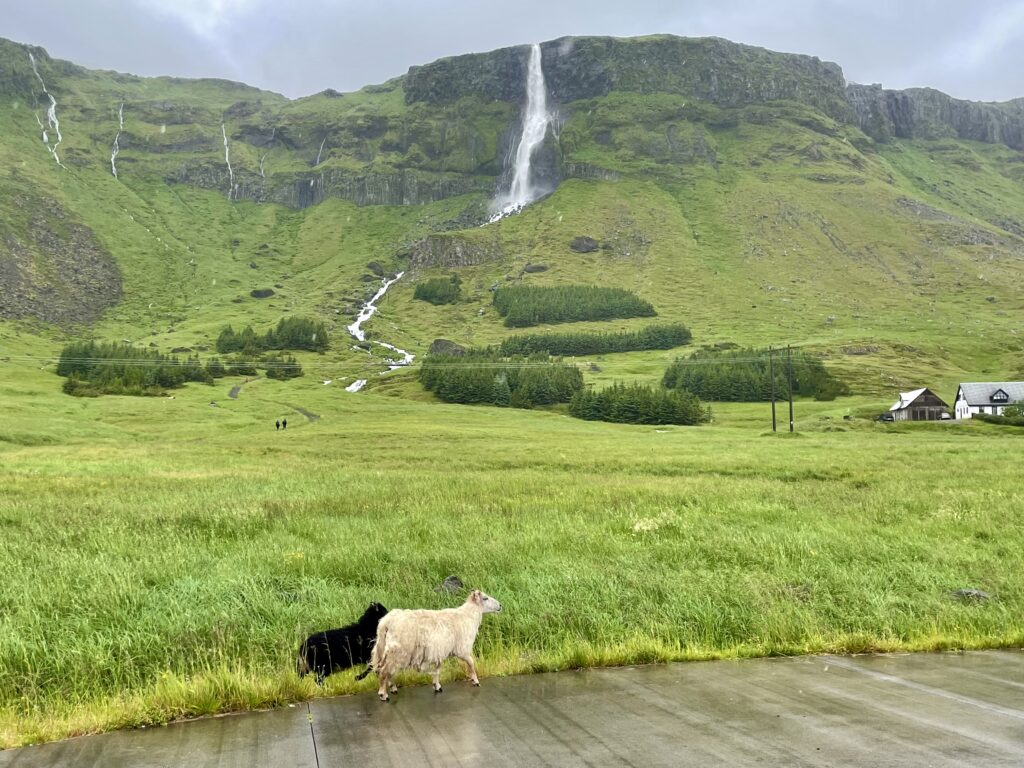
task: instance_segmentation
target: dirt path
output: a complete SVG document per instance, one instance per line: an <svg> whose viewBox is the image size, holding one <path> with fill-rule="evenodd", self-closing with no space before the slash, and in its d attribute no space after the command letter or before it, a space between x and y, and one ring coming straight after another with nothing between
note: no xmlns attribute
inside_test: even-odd
<svg viewBox="0 0 1024 768"><path fill-rule="evenodd" d="M288 404L284 404L286 405L307 418L310 423L314 423L320 420L321 416L311 412L303 408Z"/></svg>
<svg viewBox="0 0 1024 768"><path fill-rule="evenodd" d="M236 385L230 390L229 394L229 398L234 399L238 399L239 394L242 387L249 383L259 380L260 377L254 377L256 378L249 379L241 384Z"/></svg>
<svg viewBox="0 0 1024 768"><path fill-rule="evenodd" d="M321 416L301 407L289 403L278 401L271 401L278 405L288 408L306 417L309 423L314 423L320 420Z"/></svg>

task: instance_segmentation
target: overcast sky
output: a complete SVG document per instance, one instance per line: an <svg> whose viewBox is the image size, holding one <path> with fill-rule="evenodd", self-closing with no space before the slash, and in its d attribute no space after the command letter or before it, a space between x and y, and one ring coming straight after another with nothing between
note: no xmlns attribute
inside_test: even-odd
<svg viewBox="0 0 1024 768"><path fill-rule="evenodd" d="M1000 100L1024 96L1024 0L763 0L754 3L731 0L427 0L0 0L0 37L44 46L51 55L87 66L146 75L207 76L229 78L296 97L331 88L345 92L404 73L408 67L446 56L573 35L634 35L656 33L721 37L778 50L810 54L841 64L848 80L896 88L932 86L963 99Z"/></svg>

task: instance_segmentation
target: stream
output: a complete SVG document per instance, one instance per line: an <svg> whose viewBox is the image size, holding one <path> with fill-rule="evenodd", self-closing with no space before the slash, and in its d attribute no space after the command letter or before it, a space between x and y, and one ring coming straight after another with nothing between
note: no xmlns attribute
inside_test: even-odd
<svg viewBox="0 0 1024 768"><path fill-rule="evenodd" d="M366 335L362 327L377 311L377 304L391 286L403 277L404 272L399 272L393 279L382 281L382 287L376 292L372 298L363 305L355 321L346 328L353 338L360 342L366 341ZM415 359L414 355L389 343L380 341L371 342L398 355L385 357L388 371L382 371L381 374L409 365ZM367 379L358 379L344 389L349 392L358 392L367 384ZM353 349L363 349L355 345Z"/></svg>

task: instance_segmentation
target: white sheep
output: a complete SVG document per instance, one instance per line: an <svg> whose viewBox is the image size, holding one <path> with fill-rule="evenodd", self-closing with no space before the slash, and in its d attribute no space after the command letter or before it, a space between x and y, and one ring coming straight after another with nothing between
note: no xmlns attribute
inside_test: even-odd
<svg viewBox="0 0 1024 768"><path fill-rule="evenodd" d="M457 657L465 663L472 685L479 686L472 649L484 614L502 611L500 602L475 589L460 608L437 610L391 610L380 622L369 668L377 673L380 683L378 694L381 701L389 701L389 693L398 690L393 681L395 674L403 669L413 668L425 672L432 672L434 693L442 692L440 681L441 664L448 658Z"/></svg>

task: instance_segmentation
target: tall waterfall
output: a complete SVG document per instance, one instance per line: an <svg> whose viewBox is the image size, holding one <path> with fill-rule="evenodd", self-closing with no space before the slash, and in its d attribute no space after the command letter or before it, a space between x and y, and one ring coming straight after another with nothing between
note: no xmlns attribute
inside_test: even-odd
<svg viewBox="0 0 1024 768"><path fill-rule="evenodd" d="M551 118L547 105L547 94L542 65L540 44L532 44L529 58L526 94L526 104L522 121L522 131L516 148L511 182L508 192L498 196L494 203L494 214L491 220L495 221L521 209L538 198L542 192L531 181L531 159L534 152L544 141Z"/></svg>

